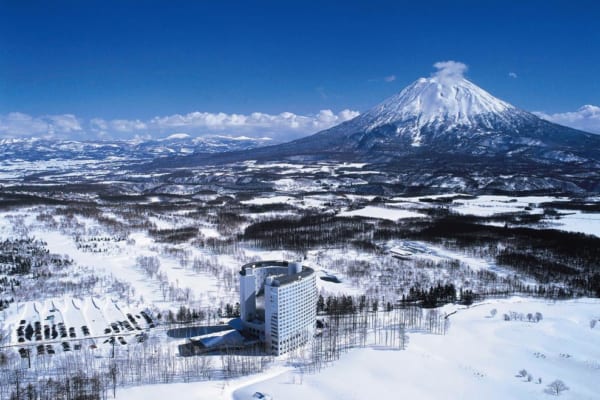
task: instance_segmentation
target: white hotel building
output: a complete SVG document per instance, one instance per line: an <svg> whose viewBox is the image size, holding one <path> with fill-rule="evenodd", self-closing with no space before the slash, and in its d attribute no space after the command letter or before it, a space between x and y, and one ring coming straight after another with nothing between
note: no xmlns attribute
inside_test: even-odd
<svg viewBox="0 0 600 400"><path fill-rule="evenodd" d="M258 336L260 340L264 342L268 351L275 355L283 354L293 350L307 342L314 334L316 319L316 306L317 298L316 275L313 269L302 265L298 262L274 261L262 261L243 265L240 271L240 304L241 318L245 330Z"/></svg>

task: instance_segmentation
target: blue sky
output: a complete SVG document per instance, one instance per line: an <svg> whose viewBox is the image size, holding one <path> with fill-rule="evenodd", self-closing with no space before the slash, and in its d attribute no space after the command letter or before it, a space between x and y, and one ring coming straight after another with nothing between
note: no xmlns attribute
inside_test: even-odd
<svg viewBox="0 0 600 400"><path fill-rule="evenodd" d="M138 135L163 135L181 131L197 134L213 133L258 134L261 128L269 132L296 124L298 133L303 135L351 117L354 111L364 111L419 78L431 75L435 61L456 60L469 65L468 78L494 95L527 110L544 112L548 117L575 112L584 105L600 105L600 4L596 1L440 1L414 2L390 1L335 2L321 1L162 1L0 1L0 6L0 136L23 136L41 134L87 137L124 137ZM256 113L252 127L243 127L251 113ZM188 126L185 121L205 121L204 125ZM180 121L174 124L160 125L157 121Z"/></svg>

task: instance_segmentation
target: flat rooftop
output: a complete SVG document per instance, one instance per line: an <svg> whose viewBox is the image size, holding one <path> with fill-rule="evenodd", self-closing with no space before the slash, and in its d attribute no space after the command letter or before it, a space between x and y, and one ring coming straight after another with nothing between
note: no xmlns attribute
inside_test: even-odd
<svg viewBox="0 0 600 400"><path fill-rule="evenodd" d="M273 286L280 286L285 285L298 280L308 277L314 273L314 269L307 267L303 266L301 272L295 274L289 275L278 275L273 277Z"/></svg>
<svg viewBox="0 0 600 400"><path fill-rule="evenodd" d="M254 262L243 265L240 270L240 275L246 276L246 269L256 268L279 267L287 267L290 263L287 261L256 261L258 262Z"/></svg>

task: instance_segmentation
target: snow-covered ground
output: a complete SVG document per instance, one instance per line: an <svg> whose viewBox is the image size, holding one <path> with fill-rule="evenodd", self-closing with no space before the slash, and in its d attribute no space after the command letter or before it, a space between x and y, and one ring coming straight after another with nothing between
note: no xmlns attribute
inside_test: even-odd
<svg viewBox="0 0 600 400"><path fill-rule="evenodd" d="M540 203L563 200L567 198L562 198L546 196L517 196L519 197L492 195L486 195L484 196L479 196L473 199L463 199L454 201L452 207L457 212L464 215L471 215L485 217L503 213L526 212L533 214L543 213L543 210L536 206Z"/></svg>
<svg viewBox="0 0 600 400"><path fill-rule="evenodd" d="M166 246L158 243L145 232L139 231L130 233L127 239L111 243L97 242L105 252L91 252L77 246L75 236L85 239L80 232L73 231L69 234L57 229L51 229L35 220L39 210L23 209L18 212L0 213L0 239L12 237L16 228L13 218L21 217L20 224L27 229L28 235L44 241L51 253L68 255L76 264L92 268L95 273L103 275L112 275L132 286L132 293L127 302L131 301L143 303L165 303L165 297L160 288L160 282L147 276L138 265L137 258L143 256L156 256L160 264L159 270L171 284L183 289L190 288L195 300L210 304L220 301L232 301L236 299L235 293L222 289L219 278L206 272L196 272L190 269L189 265L183 266L177 256L164 251ZM223 256L217 259L206 253L190 246L171 246L177 248L187 256L188 264L196 258L210 262L221 263L231 271L235 271L240 263L231 258ZM83 231L99 235L107 234L103 227L93 220L79 216L75 218ZM202 227L199 231L207 237L218 237L219 233L214 228ZM111 296L117 300L123 300L124 293L105 293L106 296ZM166 219L152 218L165 224ZM168 225L171 229L177 225Z"/></svg>
<svg viewBox="0 0 600 400"><path fill-rule="evenodd" d="M459 309L451 318L450 331L444 336L411 332L407 350L402 351L373 347L351 350L337 361L315 374L300 374L298 370L283 367L283 360L263 374L225 382L204 382L168 385L155 385L118 390L116 399L132 399L159 400L175 395L182 400L219 399L254 400L256 391L268 395L273 399L299 400L342 399L383 399L399 397L417 399L548 399L554 397L544 392L547 385L556 379L562 380L570 389L562 393L561 398L584 400L598 399L597 381L600 376L600 323L594 328L589 327L591 319L600 319L600 299L587 299L553 302L523 298L490 301ZM544 317L540 322L518 321L505 321L502 315L511 311L524 314L540 312ZM532 376L532 381L516 376L523 368ZM497 316L491 317L490 311L497 309Z"/></svg>
<svg viewBox="0 0 600 400"><path fill-rule="evenodd" d="M296 199L288 196L273 196L271 197L257 197L250 200L245 201L241 201L242 204L255 205L263 205L283 203L287 203Z"/></svg>
<svg viewBox="0 0 600 400"><path fill-rule="evenodd" d="M600 237L600 213L585 213L578 211L577 212L565 213L557 220L549 221L547 227L549 228L573 232L583 233Z"/></svg>
<svg viewBox="0 0 600 400"><path fill-rule="evenodd" d="M275 399L386 398L399 396L420 399L440 398L541 399L549 397L543 390L554 379L562 379L571 388L561 396L568 399L598 399L594 384L600 377L600 322L592 329L589 321L600 318L600 300L591 299L550 303L534 299L515 298L493 301L460 310L451 317L451 329L445 337L412 332L407 351L395 351L378 348L354 349L316 375L301 375L281 359L265 373L235 380L135 387L118 390L118 399L161 399L176 394L178 399L233 398L237 400L251 399L255 392L267 393ZM63 254L100 275L113 276L130 285L131 293L104 292L97 307L87 298L40 299L39 303L15 304L4 313L2 322L13 332L21 319L43 319L53 309L57 309L55 319L77 328L87 324L93 335L100 334L109 323L126 318L111 302L118 299L124 310L139 310L151 305L174 309L184 302L167 300L158 277L149 277L139 265L138 257L156 257L160 264L160 272L168 284L179 289L190 288L194 306L214 307L237 300L237 268L251 259L298 259L306 255L305 262L318 270L319 276L336 276L342 283L317 280L321 294L363 294L367 288L383 293L376 279L346 275L342 261L359 261L370 267L377 278L382 261L393 259L389 252L379 253L342 248L311 250L304 254L285 251L268 251L241 245L231 254L216 254L189 242L174 244L161 243L144 229L131 229L122 239L98 242L100 252L90 252L77 245L89 243L91 236L111 237L110 232L95 220L75 215L71 231L60 226L63 216L53 216L59 227L53 227L35 218L41 209L23 209L0 212L0 239L12 237L21 229L31 236L45 241L51 253ZM299 209L312 208L335 213L352 203L361 208L337 213L343 217L359 216L397 221L402 219L427 217L419 210L432 205L417 198L394 198L388 204L367 205L373 196L320 194L295 197L291 195L262 196L240 202L247 205L289 204ZM459 213L486 217L504 213L543 213L540 203L567 199L541 196L521 197L499 196L481 196L475 199L458 199L443 205ZM391 241L384 244L385 250L409 248L413 260L457 260L472 270L499 270L488 260L425 242ZM600 214L560 210L557 219L546 218L538 227L554 228L600 236ZM213 221L192 219L174 211L164 215L150 215L147 220L160 229L174 229L194 225L204 237L224 238ZM504 321L501 315L510 311L526 314L540 312L545 316L542 322ZM224 285L222 276L207 270L192 270L193 259L211 264L228 275L230 285ZM246 214L252 220L270 219L277 215L296 215L296 210ZM417 273L431 273L431 282L439 278L434 267L422 267ZM532 382L514 376L521 368L532 374ZM493 307L499 311L495 318L488 318ZM301 181L290 178L290 190ZM397 268L397 264L387 262L386 267Z"/></svg>
<svg viewBox="0 0 600 400"><path fill-rule="evenodd" d="M590 329L590 320L600 318L600 302L596 300L585 300L550 303L535 300L515 298L490 302L462 310L451 317L451 328L446 336L411 334L408 349L404 351L394 351L375 348L356 349L343 356L341 360L318 374L299 377L297 372L289 372L236 391L234 396L236 400L251 399L254 392L266 393L277 399L329 399L333 398L356 399L383 399L400 395L405 398L424 399L456 398L467 399L543 399L549 397L544 391L547 384L556 379L562 379L571 389L561 397L568 399L598 399L596 381L600 375L600 326ZM503 320L502 314L511 311L527 314L541 312L545 318L539 323ZM514 376L523 368L533 375L532 383ZM495 318L490 318L491 309L497 309L498 313ZM541 384L536 383L539 377L543 380Z"/></svg>
<svg viewBox="0 0 600 400"><path fill-rule="evenodd" d="M389 208L373 206L366 206L366 207L359 209L341 212L337 216L348 217L358 216L370 218L385 219L393 221L397 221L401 219L412 218L422 218L426 216L423 214L407 210L393 208Z"/></svg>
<svg viewBox="0 0 600 400"><path fill-rule="evenodd" d="M116 399L121 400L163 400L171 396L176 396L177 400L212 400L225 399L229 400L234 398L233 393L239 389L245 387L261 382L280 375L292 369L280 364L272 367L268 370L261 374L252 375L225 381L221 380L184 383L161 384L153 385L132 387L118 390Z"/></svg>

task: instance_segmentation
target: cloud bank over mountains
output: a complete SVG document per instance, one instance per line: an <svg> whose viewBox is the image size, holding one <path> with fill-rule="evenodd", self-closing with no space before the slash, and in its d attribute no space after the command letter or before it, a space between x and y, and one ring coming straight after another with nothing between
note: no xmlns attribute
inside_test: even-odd
<svg viewBox="0 0 600 400"><path fill-rule="evenodd" d="M24 113L16 112L0 115L0 138L29 138L33 137L84 140L145 138L161 138L176 133L184 132L192 136L204 136L217 134L238 135L253 137L268 137L278 141L290 140L311 134L351 119L359 115L358 111L346 109L336 113L326 109L310 115L301 115L289 112L270 114L258 112L247 114L237 114L198 112L165 116L157 116L148 120L107 119L97 118L86 120L71 114L32 116ZM600 134L600 106L586 105L573 112L549 114L542 112L533 112L539 117L555 123L593 133ZM459 65L445 65L435 74L442 79L459 79L466 69Z"/></svg>
<svg viewBox="0 0 600 400"><path fill-rule="evenodd" d="M268 137L280 141L290 140L317 132L358 116L359 112L347 109L336 113L327 109L311 115L301 115L289 112L274 114L256 112L249 114L237 114L198 112L165 116L157 116L148 120L107 119L95 118L86 120L71 114L32 116L24 113L16 112L0 115L0 138L26 138L35 137L82 140L115 139L128 139L137 137L158 138L185 131L192 136L201 136L218 134L241 135L252 137Z"/></svg>
<svg viewBox="0 0 600 400"><path fill-rule="evenodd" d="M582 130L588 132L600 134L600 107L592 105L585 105L573 112L569 112L550 114L539 112L535 112L533 113L539 117L558 124Z"/></svg>

